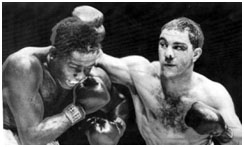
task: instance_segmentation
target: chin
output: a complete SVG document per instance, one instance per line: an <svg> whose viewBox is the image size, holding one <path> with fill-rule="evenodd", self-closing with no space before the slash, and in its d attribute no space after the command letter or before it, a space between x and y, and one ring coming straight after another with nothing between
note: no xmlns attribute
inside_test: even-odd
<svg viewBox="0 0 244 147"><path fill-rule="evenodd" d="M164 76L166 78L171 78L176 77L176 74L174 72L166 71L162 71L162 76Z"/></svg>
<svg viewBox="0 0 244 147"><path fill-rule="evenodd" d="M73 88L74 87L69 86L66 82L62 82L58 80L60 86L64 89L69 90Z"/></svg>

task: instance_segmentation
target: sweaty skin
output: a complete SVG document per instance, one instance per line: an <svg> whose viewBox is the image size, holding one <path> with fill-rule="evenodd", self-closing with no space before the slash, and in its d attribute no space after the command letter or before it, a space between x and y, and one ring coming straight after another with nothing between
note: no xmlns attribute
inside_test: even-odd
<svg viewBox="0 0 244 147"><path fill-rule="evenodd" d="M187 93L176 94L174 93L164 94L161 82L159 71L160 67L159 62L150 63L141 57L132 57L126 57L121 60L129 63L129 74L125 74L126 69L122 70L118 68L119 66L114 67L114 71L118 71L117 75L110 75L119 83L123 83L129 87L132 95L135 109L137 125L141 133L147 144L209 144L209 135L201 135L196 132L185 124L184 119L187 112L195 101L201 101L219 110L228 125L234 130L236 126L240 126L240 123L234 111L234 107L230 97L224 87L195 72L193 74L192 86L189 89ZM118 60L117 65L123 62L119 61ZM117 76L122 73L120 78ZM215 90L218 91L216 94Z"/></svg>
<svg viewBox="0 0 244 147"><path fill-rule="evenodd" d="M151 62L144 58L139 56L129 56L121 58L117 58L104 54L97 60L97 65L102 67L108 73L111 78L112 82L116 82L128 86L132 94L135 110L137 124L140 132L147 144L207 144L211 143L211 135L201 135L191 128L186 125L184 120L186 114L194 102L200 101L217 110L222 116L225 122L231 129L234 135L232 141L228 144L241 144L242 135L241 128L241 124L235 112L232 100L226 89L220 84L211 80L200 74L193 71L193 64L199 57L201 53L201 49L197 48L193 50L191 43L190 43L187 31L182 32L175 30L165 30L161 32L159 40L159 61Z"/></svg>
<svg viewBox="0 0 244 147"><path fill-rule="evenodd" d="M139 60L133 60L137 62L130 68L130 72L133 83L130 83L130 87L135 109L137 124L140 131L147 144L206 144L208 141L207 136L200 136L190 128L187 127L184 122L184 116L191 105L197 98L200 93L196 91L184 95L178 96L173 95L169 96L165 96L162 90L160 79L160 76L156 69L153 65L146 61L144 63L137 65ZM189 99L193 97L195 99ZM127 61L129 57L126 59Z"/></svg>
<svg viewBox="0 0 244 147"><path fill-rule="evenodd" d="M62 85L67 88L60 87L60 81L57 81L49 71L46 63L47 61L47 55L52 47L48 46L49 47L28 47L20 50L7 58L3 65L3 113L4 127L13 130L18 131L18 135L22 144L46 144L53 141L72 125L68 118L64 115L63 109L74 100L71 93L72 83L63 82ZM79 59L81 58L79 54L73 53L69 59L71 63L76 65L80 64ZM90 66L90 62L86 64ZM55 75L57 77L63 75ZM70 76L65 75L71 79ZM99 106L100 108L104 106Z"/></svg>

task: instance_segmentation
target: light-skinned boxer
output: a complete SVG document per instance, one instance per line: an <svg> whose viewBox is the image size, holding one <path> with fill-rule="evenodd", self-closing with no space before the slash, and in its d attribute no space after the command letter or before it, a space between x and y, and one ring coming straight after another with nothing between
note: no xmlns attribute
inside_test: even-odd
<svg viewBox="0 0 244 147"><path fill-rule="evenodd" d="M199 25L188 18L182 17L171 21L164 25L161 29L158 46L158 51L159 61L150 62L142 56L128 56L121 58L113 57L104 53L97 60L97 66L101 67L109 74L111 81L125 85L129 87L132 96L135 109L136 119L139 130L142 136L145 140L147 144L190 144L212 144L213 137L221 144L242 144L242 126L238 117L235 112L234 105L231 97L224 86L217 82L211 80L193 70L194 64L202 54L202 49L204 41L204 37L201 29Z"/></svg>

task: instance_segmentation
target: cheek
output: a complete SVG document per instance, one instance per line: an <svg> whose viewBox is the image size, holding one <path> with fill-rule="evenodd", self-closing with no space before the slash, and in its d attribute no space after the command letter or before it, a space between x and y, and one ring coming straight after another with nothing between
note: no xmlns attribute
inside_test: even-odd
<svg viewBox="0 0 244 147"><path fill-rule="evenodd" d="M63 70L62 74L65 79L69 78L67 79L69 79L73 77L74 73L72 70L66 67L64 67Z"/></svg>
<svg viewBox="0 0 244 147"><path fill-rule="evenodd" d="M71 71L72 70L69 70L66 66L62 65L64 66L60 66L59 76L58 74L58 76L60 80L65 80L70 78L72 74Z"/></svg>
<svg viewBox="0 0 244 147"><path fill-rule="evenodd" d="M177 58L182 66L188 66L189 64L189 62L190 64L192 60L192 56L186 53L184 53L176 55L179 57Z"/></svg>
<svg viewBox="0 0 244 147"><path fill-rule="evenodd" d="M159 56L159 60L163 60L164 56L164 53L163 48L162 50L159 46L158 52Z"/></svg>

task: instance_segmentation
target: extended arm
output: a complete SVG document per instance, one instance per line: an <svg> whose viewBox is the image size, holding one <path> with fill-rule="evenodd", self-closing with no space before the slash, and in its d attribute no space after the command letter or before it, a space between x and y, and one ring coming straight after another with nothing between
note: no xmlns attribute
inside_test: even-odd
<svg viewBox="0 0 244 147"><path fill-rule="evenodd" d="M112 82L125 85L126 86L131 85L132 87L133 83L133 75L138 73L145 69L139 69L142 67L146 67L144 66L150 64L148 60L143 57L139 56L129 56L121 58L119 58L113 57L104 53L101 53L101 55L99 59L97 61L97 66L101 67L102 68L108 73L110 77Z"/></svg>

